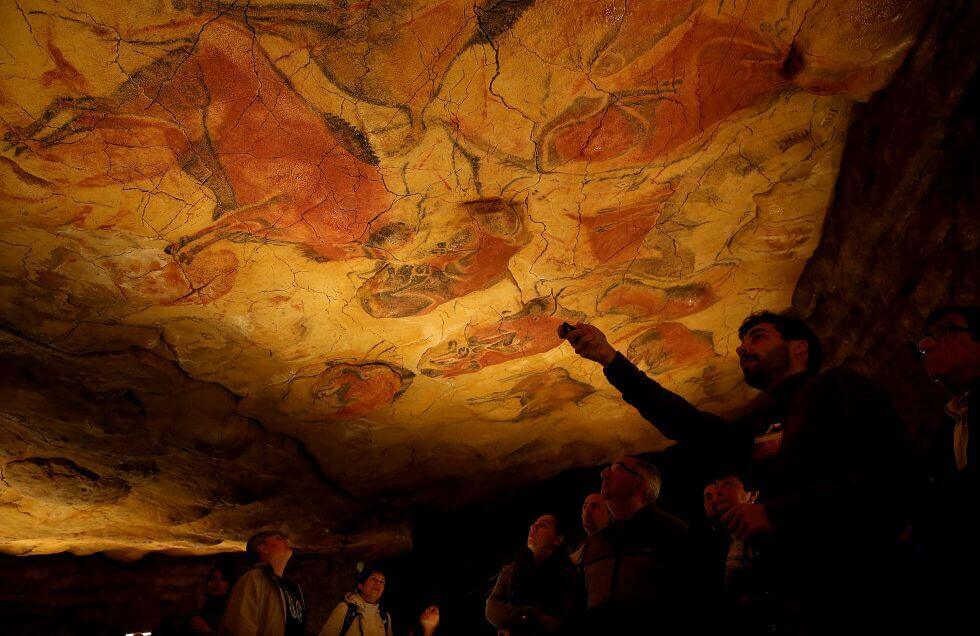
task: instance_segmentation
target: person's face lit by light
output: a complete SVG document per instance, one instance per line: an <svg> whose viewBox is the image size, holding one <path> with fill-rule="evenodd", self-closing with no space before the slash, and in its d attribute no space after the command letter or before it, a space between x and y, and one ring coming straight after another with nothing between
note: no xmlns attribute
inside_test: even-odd
<svg viewBox="0 0 980 636"><path fill-rule="evenodd" d="M368 603L374 604L379 602L384 592L386 585L386 579L384 574L380 572L372 572L363 582L358 584L358 591L362 598Z"/></svg>

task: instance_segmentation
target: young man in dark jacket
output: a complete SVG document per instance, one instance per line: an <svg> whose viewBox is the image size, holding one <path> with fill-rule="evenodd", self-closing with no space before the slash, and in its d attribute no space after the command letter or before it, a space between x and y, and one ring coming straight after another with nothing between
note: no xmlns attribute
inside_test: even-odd
<svg viewBox="0 0 980 636"><path fill-rule="evenodd" d="M708 612L711 626L734 636L779 633L779 623L773 604L775 591L773 573L768 571L765 549L748 544L732 534L720 521L726 512L738 505L756 502L759 492L747 486L747 478L734 469L727 469L720 472L717 478L707 484L703 492L703 506L707 523L697 534L696 540L703 576L698 586Z"/></svg>
<svg viewBox="0 0 980 636"><path fill-rule="evenodd" d="M600 330L581 323L566 337L579 355L603 365L605 375L631 405L669 437L686 447L704 465L703 477L724 465L750 465L758 478L763 502L735 505L720 519L733 535L749 543L767 542L769 551L779 551L783 565L784 619L789 633L840 634L865 626L881 628L883 616L891 615L881 606L889 598L887 568L903 512L900 501L907 457L904 428L883 391L858 374L839 367L820 373L821 349L815 334L800 320L765 311L748 317L739 330L741 343L737 350L746 383L764 393L765 403L747 415L732 422L700 410L645 375L610 345Z"/></svg>
<svg viewBox="0 0 980 636"><path fill-rule="evenodd" d="M930 377L948 390L951 399L946 406L950 426L944 434L945 466L933 481L926 509L913 533L925 563L921 588L931 609L927 627L936 631L973 633L980 629L980 620L975 609L976 585L964 585L963 581L974 580L980 567L980 524L978 474L980 457L980 306L955 306L937 309L926 319L923 337L918 344L925 368Z"/></svg>

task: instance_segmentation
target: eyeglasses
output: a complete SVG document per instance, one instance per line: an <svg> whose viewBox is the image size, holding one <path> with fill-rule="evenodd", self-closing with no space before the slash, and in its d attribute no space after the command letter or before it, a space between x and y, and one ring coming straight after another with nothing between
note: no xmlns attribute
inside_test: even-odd
<svg viewBox="0 0 980 636"><path fill-rule="evenodd" d="M923 349L923 343L929 339L938 342L943 340L953 333L961 332L968 333L972 333L974 329L949 322L944 322L933 326L931 330L925 331L924 336L918 341L917 346L919 353L925 353Z"/></svg>
<svg viewBox="0 0 980 636"><path fill-rule="evenodd" d="M626 464L622 462L615 462L605 469L610 471L614 468L618 468L630 473L642 480L643 476L639 473L631 468Z"/></svg>

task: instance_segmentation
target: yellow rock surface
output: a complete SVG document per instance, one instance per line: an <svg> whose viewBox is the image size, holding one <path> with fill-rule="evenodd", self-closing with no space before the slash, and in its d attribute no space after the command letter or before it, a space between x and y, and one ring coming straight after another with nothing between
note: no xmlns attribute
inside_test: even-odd
<svg viewBox="0 0 980 636"><path fill-rule="evenodd" d="M100 384L100 373L137 373L153 359L173 366L132 380L138 403L151 393L170 405L138 414L169 466L140 480L126 463L132 441L99 431L114 460L75 439L84 425L79 410L35 403L66 394L60 389L10 389L2 407L10 421L2 447L0 550L11 552L114 549L210 551L273 515L296 526L302 543L325 546L324 531L368 513L364 500L406 506L427 499L454 499L665 444L665 440L617 397L596 366L581 360L555 334L561 321L594 323L662 382L704 408L725 412L748 400L733 357L736 326L751 310L785 308L804 263L815 247L833 190L853 103L885 85L918 33L925 2L837 0L575 2L544 0L477 4L455 0L387 0L365 4L202 0L68 1L22 0L4 4L0 54L0 114L5 132L0 167L0 307L5 353L76 368L73 382ZM274 485L251 501L218 496L222 471L166 433L188 431L227 451L228 421L247 422L299 444L303 452L271 460ZM228 471L264 472L257 441L245 455L213 460ZM95 494L60 497L65 485L92 482ZM57 430L68 441L22 437L28 431ZM284 492L323 487L322 503ZM305 506L334 511L302 522ZM303 478L285 470L292 460L305 464ZM120 351L105 368L89 360Z"/></svg>

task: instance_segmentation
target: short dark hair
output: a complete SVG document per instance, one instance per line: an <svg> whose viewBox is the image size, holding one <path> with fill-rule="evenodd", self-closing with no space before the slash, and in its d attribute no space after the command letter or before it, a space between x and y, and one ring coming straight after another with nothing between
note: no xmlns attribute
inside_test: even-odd
<svg viewBox="0 0 980 636"><path fill-rule="evenodd" d="M230 591L234 584L239 574L239 570L229 558L225 558L219 557L213 566L209 571L206 578L204 580L206 585L210 581L215 572L220 572L223 580L229 584L228 590Z"/></svg>
<svg viewBox="0 0 980 636"><path fill-rule="evenodd" d="M752 328L763 323L772 324L784 340L802 340L807 342L808 349L806 369L807 373L814 374L819 372L823 362L823 354L822 347L815 333L803 320L787 314L781 314L768 311L761 311L749 315L743 322L738 331L739 337L743 339Z"/></svg>
<svg viewBox="0 0 980 636"><path fill-rule="evenodd" d="M715 470L710 472L709 477L705 482L705 486L728 477L733 477L739 480L747 491L757 490L757 481L750 468L742 466L735 466L729 465L719 467Z"/></svg>
<svg viewBox="0 0 980 636"><path fill-rule="evenodd" d="M358 571L355 578L355 587L364 584L372 574L377 573L386 576L385 568L378 564L365 564L362 570Z"/></svg>
<svg viewBox="0 0 980 636"><path fill-rule="evenodd" d="M924 326L926 329L948 315L958 315L964 318L973 338L980 339L980 306L972 305L961 305L957 306L946 306L935 309L928 316L925 321Z"/></svg>
<svg viewBox="0 0 980 636"><path fill-rule="evenodd" d="M281 532L270 530L257 532L249 538L246 544L246 560L249 565L254 565L261 560L261 556L258 550L265 540L271 536L282 536Z"/></svg>

